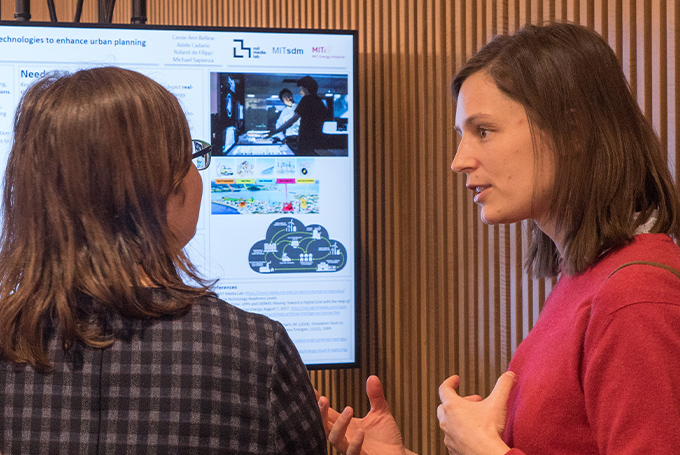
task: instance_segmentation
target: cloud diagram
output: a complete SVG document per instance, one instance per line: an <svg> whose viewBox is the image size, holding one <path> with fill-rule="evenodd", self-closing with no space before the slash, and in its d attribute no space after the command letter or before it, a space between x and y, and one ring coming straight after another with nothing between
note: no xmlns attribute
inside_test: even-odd
<svg viewBox="0 0 680 455"><path fill-rule="evenodd" d="M327 231L323 226L316 224L306 226L296 219L292 218L279 218L270 224L267 230L265 239L257 242L251 247L249 254L249 262L251 269L259 273L297 273L320 272L333 272L341 270L346 265L347 259L346 249L339 241L330 239Z"/></svg>

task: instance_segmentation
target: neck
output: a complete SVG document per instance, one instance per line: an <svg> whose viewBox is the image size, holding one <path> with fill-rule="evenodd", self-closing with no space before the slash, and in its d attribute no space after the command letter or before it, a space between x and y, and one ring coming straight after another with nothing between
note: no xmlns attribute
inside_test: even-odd
<svg viewBox="0 0 680 455"><path fill-rule="evenodd" d="M534 220L541 231L549 237L555 244L561 257L565 256L564 255L564 248L563 235L557 232L554 221L548 221Z"/></svg>

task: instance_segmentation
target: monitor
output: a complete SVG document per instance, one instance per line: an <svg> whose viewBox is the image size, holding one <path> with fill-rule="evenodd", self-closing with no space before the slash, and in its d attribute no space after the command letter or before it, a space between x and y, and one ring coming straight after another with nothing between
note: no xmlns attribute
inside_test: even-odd
<svg viewBox="0 0 680 455"><path fill-rule="evenodd" d="M357 36L355 31L335 31L145 26L0 22L0 169L3 173L11 144L13 116L22 93L30 84L47 73L113 65L138 71L158 81L181 101L194 138L212 143L213 156L211 166L202 172L204 195L195 237L186 247L187 254L205 278L218 280L215 289L220 298L244 310L264 314L283 324L309 368L356 366L358 361L357 240ZM309 109L296 109L308 94L298 88L298 81L307 75L315 81L323 108L317 109L314 120L324 128L311 148L305 133L304 116L280 134L270 135L284 120ZM285 88L292 94L292 104L279 96Z"/></svg>

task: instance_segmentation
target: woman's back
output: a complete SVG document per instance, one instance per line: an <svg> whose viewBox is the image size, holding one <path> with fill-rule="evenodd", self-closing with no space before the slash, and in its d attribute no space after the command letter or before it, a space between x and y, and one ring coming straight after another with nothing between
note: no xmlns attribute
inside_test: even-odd
<svg viewBox="0 0 680 455"><path fill-rule="evenodd" d="M325 453L326 446L312 387L298 353L281 325L262 316L245 312L213 297L199 298L185 316L150 320L129 319L111 312L105 317L107 330L116 340L108 349L94 349L77 342L69 351L62 350L58 328L49 330L48 353L54 364L51 373L40 373L32 367L5 362L0 363L0 383L5 384L0 396L0 406L3 410L0 453L191 453L288 454ZM169 296L160 289L146 289L156 301L166 300Z"/></svg>

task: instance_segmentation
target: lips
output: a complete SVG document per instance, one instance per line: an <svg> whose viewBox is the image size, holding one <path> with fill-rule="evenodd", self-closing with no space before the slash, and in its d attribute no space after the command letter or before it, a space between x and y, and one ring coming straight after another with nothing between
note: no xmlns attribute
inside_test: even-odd
<svg viewBox="0 0 680 455"><path fill-rule="evenodd" d="M479 203L479 199L486 189L490 188L490 185L474 185L470 184L466 187L471 190L475 192L474 201Z"/></svg>

